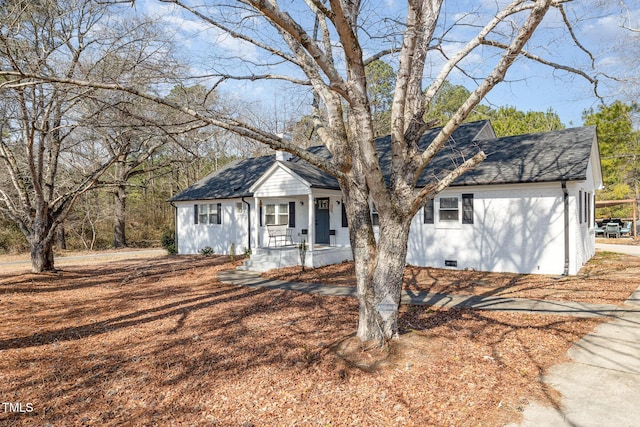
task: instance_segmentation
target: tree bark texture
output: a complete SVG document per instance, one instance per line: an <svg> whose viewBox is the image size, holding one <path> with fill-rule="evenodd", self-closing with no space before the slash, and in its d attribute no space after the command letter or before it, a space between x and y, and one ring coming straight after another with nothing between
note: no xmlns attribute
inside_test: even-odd
<svg viewBox="0 0 640 427"><path fill-rule="evenodd" d="M125 185L118 185L114 192L114 233L113 244L114 248L122 248L127 247L125 224L126 224L126 202L127 194Z"/></svg>
<svg viewBox="0 0 640 427"><path fill-rule="evenodd" d="M65 250L67 249L66 245L66 241L65 230L64 224L60 223L56 229L56 247L61 250Z"/></svg>
<svg viewBox="0 0 640 427"><path fill-rule="evenodd" d="M55 271L53 248L53 240L54 234L51 229L55 226L53 219L45 208L46 214L36 216L33 220L31 231L27 237L29 241L32 266L32 272L39 273L46 271Z"/></svg>

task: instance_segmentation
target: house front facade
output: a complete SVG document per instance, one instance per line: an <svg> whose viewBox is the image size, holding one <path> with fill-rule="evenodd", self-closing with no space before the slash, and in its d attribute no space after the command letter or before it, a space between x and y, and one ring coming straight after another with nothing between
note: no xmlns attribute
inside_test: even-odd
<svg viewBox="0 0 640 427"><path fill-rule="evenodd" d="M406 263L419 266L501 272L552 274L574 274L595 254L594 203L595 189L602 185L598 147L594 127L587 127L497 139L488 121L462 125L422 175L417 188L444 174L462 159L480 148L488 155L486 160L427 203L412 220ZM279 154L237 161L203 179L171 199L176 209L176 229L177 247L180 254L197 253L206 246L221 254L251 252L251 258L245 262L247 269L261 270L299 264L301 260L300 246L304 243L304 263L311 268L352 259L344 205L337 180L298 158ZM388 161L389 140L382 137L378 142L378 151L383 169ZM420 146L425 148L440 129L435 129L423 138ZM311 147L320 155L329 155L324 147ZM373 209L374 232L378 233L377 215Z"/></svg>

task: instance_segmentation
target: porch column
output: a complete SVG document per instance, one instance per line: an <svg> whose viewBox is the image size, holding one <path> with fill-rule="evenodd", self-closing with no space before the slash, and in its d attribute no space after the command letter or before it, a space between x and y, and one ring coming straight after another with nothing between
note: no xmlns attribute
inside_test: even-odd
<svg viewBox="0 0 640 427"><path fill-rule="evenodd" d="M308 215L309 219L308 226L308 251L313 252L315 236L315 208L313 195L311 192L308 196Z"/></svg>
<svg viewBox="0 0 640 427"><path fill-rule="evenodd" d="M252 231L254 232L254 238L252 241L253 249L256 249L260 247L260 241L259 243L260 235L260 200L258 197L254 197L254 207L255 205L254 214L254 226Z"/></svg>

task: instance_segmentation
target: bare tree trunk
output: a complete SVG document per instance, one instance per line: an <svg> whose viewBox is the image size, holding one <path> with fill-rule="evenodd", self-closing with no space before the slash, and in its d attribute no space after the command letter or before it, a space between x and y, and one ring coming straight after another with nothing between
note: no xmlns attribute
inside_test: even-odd
<svg viewBox="0 0 640 427"><path fill-rule="evenodd" d="M64 224L61 224L57 227L56 232L56 247L61 250L65 250L67 249L66 245L66 241L65 230Z"/></svg>
<svg viewBox="0 0 640 427"><path fill-rule="evenodd" d="M126 202L127 194L125 185L118 185L114 193L114 235L113 244L114 248L120 248L127 247L125 226L126 222Z"/></svg>
<svg viewBox="0 0 640 427"><path fill-rule="evenodd" d="M47 215L38 215L33 222L32 230L28 238L30 246L30 250L32 266L32 272L39 273L46 271L55 271L52 239L49 236L49 231L52 225L48 223Z"/></svg>
<svg viewBox="0 0 640 427"><path fill-rule="evenodd" d="M53 251L53 246L49 240L44 242L30 242L30 250L32 265L32 273L39 273L47 271L55 271Z"/></svg>
<svg viewBox="0 0 640 427"><path fill-rule="evenodd" d="M113 248L120 248L127 247L125 226L126 222L126 199L127 197L126 184L128 176L127 169L127 152L119 156L117 161L114 164L114 180L116 184L115 190L113 191L114 197L114 229Z"/></svg>
<svg viewBox="0 0 640 427"><path fill-rule="evenodd" d="M376 242L371 221L370 212L368 208L368 194L363 194L354 186L343 192L350 230L350 235L355 267L359 302L359 318L357 335L363 342L372 341L382 342L398 337L398 316L407 250L410 219L402 216L383 219L381 216L379 240Z"/></svg>

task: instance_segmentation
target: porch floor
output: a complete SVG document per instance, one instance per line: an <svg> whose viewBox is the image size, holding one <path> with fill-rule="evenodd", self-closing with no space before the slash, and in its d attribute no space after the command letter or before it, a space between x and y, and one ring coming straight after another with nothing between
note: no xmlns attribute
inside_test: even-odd
<svg viewBox="0 0 640 427"><path fill-rule="evenodd" d="M285 267L300 265L300 251L296 245L287 245L289 246L267 247L254 248L252 254L249 259L244 261L243 265L238 268L242 270L263 271ZM314 244L313 250L307 249L305 256L305 266L313 268L325 265L333 264L352 259L352 252L350 247L331 246L323 244Z"/></svg>

